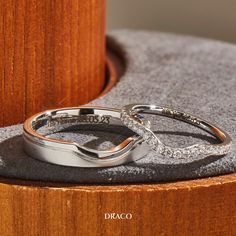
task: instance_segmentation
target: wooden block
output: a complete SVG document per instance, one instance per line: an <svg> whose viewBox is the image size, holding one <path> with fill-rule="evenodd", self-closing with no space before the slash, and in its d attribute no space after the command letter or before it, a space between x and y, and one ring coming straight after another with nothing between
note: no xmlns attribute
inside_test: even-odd
<svg viewBox="0 0 236 236"><path fill-rule="evenodd" d="M64 184L58 184L20 181L1 179L0 188L0 230L2 236L11 235L46 235L51 236L58 235L84 235L88 236L105 235L180 235L236 235L236 174L228 175L204 179L158 184L117 185L109 186L95 186ZM105 219L105 213L132 213L132 219Z"/></svg>
<svg viewBox="0 0 236 236"><path fill-rule="evenodd" d="M68 106L76 106L87 102L96 97L103 91L105 80L105 0L33 0L2 0L0 4L0 98L0 126L5 126L21 122L27 117L40 111L50 108Z"/></svg>

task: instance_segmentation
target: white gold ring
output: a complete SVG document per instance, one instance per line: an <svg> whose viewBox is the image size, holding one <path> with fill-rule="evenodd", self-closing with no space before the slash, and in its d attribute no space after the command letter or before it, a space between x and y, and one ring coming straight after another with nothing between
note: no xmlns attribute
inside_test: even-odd
<svg viewBox="0 0 236 236"><path fill-rule="evenodd" d="M122 122L129 128L144 138L145 142L154 150L158 153L162 155L170 158L183 159L191 157L196 157L198 156L203 157L215 155L224 155L228 153L230 149L231 143L231 139L229 135L225 132L216 126L202 119L186 113L168 108L154 105L142 104L131 104L123 107L121 117ZM159 115L168 117L179 120L200 128L206 131L221 141L221 143L217 144L197 144L190 146L181 148L179 147L173 147L163 144L153 131L148 127L143 125L137 117L139 113Z"/></svg>
<svg viewBox="0 0 236 236"><path fill-rule="evenodd" d="M70 142L57 139L51 139L38 132L39 128L46 126L49 130L57 126L77 124L86 123L100 125L100 124L109 125L115 125L124 126L120 119L121 110L117 109L98 107L76 107L72 108L65 108L46 111L35 115L25 121L23 134L24 140L24 150L32 157L50 163L68 166L85 167L106 167L119 165L137 160L143 157L150 149L143 141L142 137L134 133L134 135L128 138L116 147L109 150L101 151L89 148L74 142ZM143 122L139 120L141 124Z"/></svg>

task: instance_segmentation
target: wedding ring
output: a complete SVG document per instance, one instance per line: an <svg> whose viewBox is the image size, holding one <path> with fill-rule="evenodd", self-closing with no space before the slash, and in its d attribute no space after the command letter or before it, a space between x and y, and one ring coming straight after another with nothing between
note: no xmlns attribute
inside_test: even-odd
<svg viewBox="0 0 236 236"><path fill-rule="evenodd" d="M193 157L205 157L215 155L224 155L228 153L230 149L231 143L231 139L229 135L225 132L216 126L202 119L186 113L168 108L154 105L140 104L131 104L123 107L121 117L122 122L129 128L144 138L145 142L154 150L158 153L162 155L170 158L183 159ZM179 147L173 147L163 144L160 140L150 128L143 126L137 118L137 114L141 113L146 114L151 114L164 116L179 120L190 124L194 126L198 127L214 136L221 141L219 144L197 144L190 146L181 148Z"/></svg>
<svg viewBox="0 0 236 236"><path fill-rule="evenodd" d="M45 135L39 132L40 128L45 127L50 131L60 129L60 127L82 124L124 126L120 119L121 114L121 110L117 109L98 107L75 107L71 108L65 108L46 111L35 115L25 121L23 134L24 140L24 150L32 157L42 161L60 165L82 167L106 167L119 165L137 160L143 157L150 149L148 145L143 142L143 138L134 133L133 136L129 137L116 147L109 150L97 150L86 147L75 142L72 142L49 138ZM138 118L141 125L142 120Z"/></svg>

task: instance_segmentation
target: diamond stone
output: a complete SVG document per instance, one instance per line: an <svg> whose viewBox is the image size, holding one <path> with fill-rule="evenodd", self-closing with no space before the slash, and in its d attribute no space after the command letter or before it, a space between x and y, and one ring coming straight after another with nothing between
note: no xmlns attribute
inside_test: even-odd
<svg viewBox="0 0 236 236"><path fill-rule="evenodd" d="M180 150L176 149L173 154L173 157L178 159L181 158L182 154Z"/></svg>
<svg viewBox="0 0 236 236"><path fill-rule="evenodd" d="M165 155L166 155L171 158L173 155L173 153L170 147L166 147L165 151Z"/></svg>
<svg viewBox="0 0 236 236"><path fill-rule="evenodd" d="M128 125L130 121L131 120L127 117L125 117L123 122L127 127Z"/></svg>
<svg viewBox="0 0 236 236"><path fill-rule="evenodd" d="M150 139L152 136L151 137L149 132L145 130L143 137L144 139L148 141L149 139L150 141Z"/></svg>
<svg viewBox="0 0 236 236"><path fill-rule="evenodd" d="M190 157L191 153L189 149L187 148L185 148L183 154L184 152L184 154L188 159Z"/></svg>
<svg viewBox="0 0 236 236"><path fill-rule="evenodd" d="M158 143L156 139L156 137L155 139L152 135L151 137L147 142L148 144L152 146L156 146Z"/></svg>
<svg viewBox="0 0 236 236"><path fill-rule="evenodd" d="M135 122L132 127L132 129L134 132L138 131L139 128L136 122Z"/></svg>
<svg viewBox="0 0 236 236"><path fill-rule="evenodd" d="M139 134L143 137L144 134L146 130L144 129L146 128L140 127L138 131L136 132Z"/></svg>
<svg viewBox="0 0 236 236"><path fill-rule="evenodd" d="M165 148L162 144L160 145L159 146L158 150L159 152L159 153L163 155L165 152Z"/></svg>

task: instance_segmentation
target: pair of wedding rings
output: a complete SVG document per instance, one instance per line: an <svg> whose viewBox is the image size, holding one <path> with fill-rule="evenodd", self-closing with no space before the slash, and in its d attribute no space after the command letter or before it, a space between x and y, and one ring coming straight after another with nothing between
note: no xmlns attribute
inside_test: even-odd
<svg viewBox="0 0 236 236"><path fill-rule="evenodd" d="M154 105L138 104L125 105L122 109L116 109L100 107L95 107L87 106L49 110L35 115L24 122L24 149L30 156L39 160L59 165L81 167L107 167L120 165L141 159L152 149L162 156L169 158L183 159L193 157L201 157L225 155L229 152L231 144L231 138L226 132L204 120L183 112L164 107ZM98 150L92 149L78 143L49 138L47 134L40 132L42 127L49 132L53 130L54 133L62 128L60 127L67 127L80 124L83 124L124 126L133 131L133 135L125 140L117 146L109 150ZM156 134L151 130L149 121L139 114L151 114L164 116L179 120L200 128L204 130L217 138L221 142L218 144L197 144L186 147L173 147L163 144Z"/></svg>

